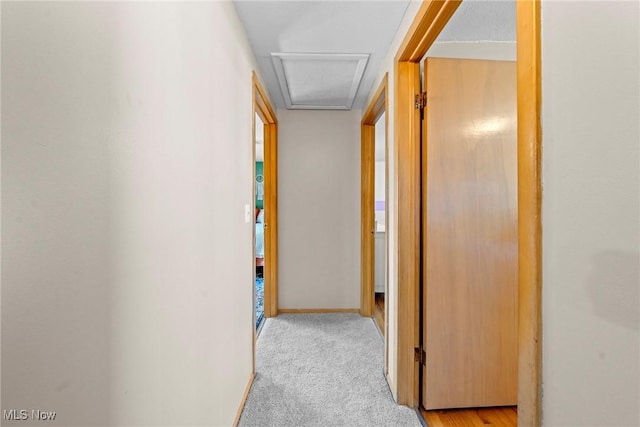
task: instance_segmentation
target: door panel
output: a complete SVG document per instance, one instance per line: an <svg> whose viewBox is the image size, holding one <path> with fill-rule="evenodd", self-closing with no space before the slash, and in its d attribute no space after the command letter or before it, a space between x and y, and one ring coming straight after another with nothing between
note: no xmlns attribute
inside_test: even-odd
<svg viewBox="0 0 640 427"><path fill-rule="evenodd" d="M426 365L423 372L423 406L428 409L515 405L517 401L517 147L516 120L516 62L428 58L425 67L427 104L423 126L423 213L423 287L423 341L426 352Z"/></svg>
<svg viewBox="0 0 640 427"><path fill-rule="evenodd" d="M277 290L278 272L278 233L277 182L278 177L277 158L277 126L275 123L265 124L265 161L264 165L265 169L264 173L265 185L265 264L264 269L265 291L264 308L266 317L274 317L278 315L278 294Z"/></svg>

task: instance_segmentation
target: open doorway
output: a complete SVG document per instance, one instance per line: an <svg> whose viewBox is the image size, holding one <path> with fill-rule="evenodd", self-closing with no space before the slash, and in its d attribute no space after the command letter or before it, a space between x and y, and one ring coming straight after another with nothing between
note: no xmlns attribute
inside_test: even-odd
<svg viewBox="0 0 640 427"><path fill-rule="evenodd" d="M389 239L387 233L387 225L389 213L387 200L389 196L388 173L389 150L388 145L388 75L385 74L361 121L361 303L360 312L362 316L373 317L384 338L384 373L388 374L389 345L388 334L389 327L388 270Z"/></svg>
<svg viewBox="0 0 640 427"><path fill-rule="evenodd" d="M256 112L255 117L255 165L254 170L255 214L254 218L255 224L255 308L256 329L259 327L264 318L264 277L265 255L264 226L265 210L264 163L264 124Z"/></svg>
<svg viewBox="0 0 640 427"><path fill-rule="evenodd" d="M254 211L252 216L250 211L247 220L253 219L255 229L254 234L254 254L253 267L255 271L254 278L254 284L255 326L257 330L265 318L273 317L278 315L278 291L277 287L278 277L278 203L277 191L278 183L277 153L278 149L278 124L276 115L267 95L255 72L252 77L253 94L254 164L254 197Z"/></svg>
<svg viewBox="0 0 640 427"><path fill-rule="evenodd" d="M424 324L420 318L422 311L417 297L424 286L421 267L425 265L427 271L434 265L417 250L423 243L423 211L429 219L428 204L426 211L424 202L431 203L429 192L435 189L428 184L429 162L424 163L422 135L426 133L426 145L433 143L428 126L421 125L422 113L434 107L427 83L427 94L421 94L420 81L420 63L458 7L468 2L446 1L442 2L425 2L420 9L395 58L395 80L397 88L394 98L395 106L395 164L399 166L394 175L398 191L398 309L402 314L398 319L398 369L397 386L398 402L417 408L421 401L421 365L433 363L429 348L423 348L421 340ZM518 295L515 322L517 326L517 423L521 425L539 425L540 421L540 204L540 29L540 3L534 2L516 2L517 61L515 65L517 77L517 146L517 246L505 243L502 249L509 249L518 266L516 284ZM467 127L455 126L457 132L479 128L485 134L501 131L500 120L469 120ZM463 181L456 191L481 190L492 183L474 179ZM486 152L487 144L475 144L472 148L480 159ZM492 79L492 85L501 79L476 72L471 75ZM475 336L466 351L474 353L473 345L483 339ZM450 167L444 173L467 171ZM453 110L451 117L462 114L460 110ZM476 279L470 271L463 271L469 278ZM474 88L486 89L483 84L473 84ZM476 254L481 248L487 251L492 248L476 246ZM492 203L477 205L492 208ZM427 117L426 123L432 122L433 117ZM453 337L465 338L452 332ZM458 81L457 90L463 87ZM447 103L451 98L441 98ZM491 244L501 244L494 240ZM426 297L431 298L427 290Z"/></svg>
<svg viewBox="0 0 640 427"><path fill-rule="evenodd" d="M374 154L375 163L374 172L374 203L372 207L374 211L374 225L373 229L374 241L374 318L381 332L385 335L385 300L387 281L387 261L386 226L387 222L386 211L386 198L387 178L386 155L386 113L383 111L380 117L377 119L374 130L374 139L375 143Z"/></svg>
<svg viewBox="0 0 640 427"><path fill-rule="evenodd" d="M422 59L422 98L421 189L422 209L421 338L420 347L428 357L429 363L421 362L420 407L428 424L450 424L454 418L470 425L477 419L501 419L504 427L517 425L518 316L517 143L517 125L515 1L496 2L462 2Z"/></svg>

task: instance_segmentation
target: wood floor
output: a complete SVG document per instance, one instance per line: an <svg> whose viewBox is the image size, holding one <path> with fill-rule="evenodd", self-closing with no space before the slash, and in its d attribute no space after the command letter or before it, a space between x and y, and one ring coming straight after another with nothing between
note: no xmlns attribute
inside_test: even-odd
<svg viewBox="0 0 640 427"><path fill-rule="evenodd" d="M517 407L478 408L469 409L437 410L427 411L421 407L420 411L429 427L484 427L488 426L505 427L513 427L517 426Z"/></svg>
<svg viewBox="0 0 640 427"><path fill-rule="evenodd" d="M517 407L478 408L469 409L437 410L427 411L421 407L420 410L429 427L485 427L489 426L500 427L517 427ZM375 293L374 315L374 319L383 335L385 331L385 303L384 294Z"/></svg>
<svg viewBox="0 0 640 427"><path fill-rule="evenodd" d="M385 304L384 293L376 293L375 295L374 314L374 318L379 328L384 336L385 330L385 308L384 304Z"/></svg>

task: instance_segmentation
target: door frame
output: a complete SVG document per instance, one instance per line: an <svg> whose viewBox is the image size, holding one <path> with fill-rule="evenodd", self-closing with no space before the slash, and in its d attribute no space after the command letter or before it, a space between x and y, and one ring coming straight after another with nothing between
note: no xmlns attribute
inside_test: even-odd
<svg viewBox="0 0 640 427"><path fill-rule="evenodd" d="M398 286L397 395L398 403L417 408L419 404L420 370L414 353L420 342L420 289L421 178L420 112L414 107L414 95L421 92L420 79L420 62L460 4L462 0L428 0L423 2L394 59L395 79L395 154L398 212ZM518 372L518 425L539 426L541 421L541 182L540 174L541 144L540 110L541 98L540 0L517 1L517 66L518 186L518 317L519 321L518 332L519 367Z"/></svg>
<svg viewBox="0 0 640 427"><path fill-rule="evenodd" d="M277 199L278 181L277 164L278 122L275 112L263 87L255 71L252 71L252 117L254 165L255 170L255 145L256 123L255 116L258 115L264 124L264 171L263 169L265 195L264 206L269 208L265 209L264 228L265 259L264 264L264 317L274 317L278 315L278 210Z"/></svg>
<svg viewBox="0 0 640 427"><path fill-rule="evenodd" d="M362 316L372 317L374 312L374 240L372 236L375 219L373 208L375 195L375 125L383 112L387 112L385 116L385 154L388 158L388 93L387 87L388 83L388 73L386 73L361 119L361 301L360 312ZM388 197L388 182L385 178L385 197ZM388 167L385 165L385 173L388 178ZM388 208L385 203L385 215L388 215ZM388 239L386 243L388 250Z"/></svg>
<svg viewBox="0 0 640 427"><path fill-rule="evenodd" d="M374 316L375 294L374 284L375 254L375 240L373 236L375 220L375 215L373 210L375 195L375 126L381 115L385 112L385 217L387 222L389 217L388 203L389 195L388 178L389 174L388 159L389 150L388 137L389 108L388 91L388 73L385 74L370 103L363 114L361 121L361 299L360 312L362 316L370 317ZM384 374L388 375L388 304L385 300L385 311L384 316L385 322L384 341L385 351ZM388 263L389 243L388 234L385 232L385 295L388 295Z"/></svg>

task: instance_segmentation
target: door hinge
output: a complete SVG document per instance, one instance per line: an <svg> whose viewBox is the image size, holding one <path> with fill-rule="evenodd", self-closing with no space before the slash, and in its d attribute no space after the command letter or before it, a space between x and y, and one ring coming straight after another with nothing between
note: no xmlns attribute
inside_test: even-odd
<svg viewBox="0 0 640 427"><path fill-rule="evenodd" d="M426 363L426 353L422 346L414 348L415 352L415 361L420 363L421 365L425 365Z"/></svg>
<svg viewBox="0 0 640 427"><path fill-rule="evenodd" d="M415 95L415 108L418 109L423 109L426 107L427 101L427 94L426 92L422 92L420 93Z"/></svg>

